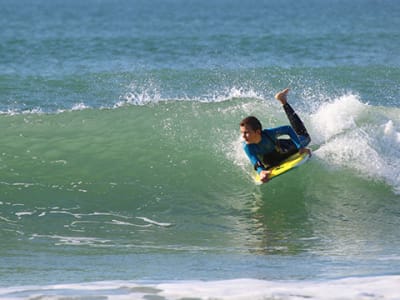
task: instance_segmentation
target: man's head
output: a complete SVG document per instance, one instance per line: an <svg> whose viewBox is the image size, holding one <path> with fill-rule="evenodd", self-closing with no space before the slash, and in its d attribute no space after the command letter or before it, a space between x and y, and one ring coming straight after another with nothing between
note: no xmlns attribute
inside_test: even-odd
<svg viewBox="0 0 400 300"><path fill-rule="evenodd" d="M240 122L240 128L241 134L246 144L252 144L259 143L261 140L261 136L262 126L260 122L257 118L253 116L249 116L244 119Z"/></svg>

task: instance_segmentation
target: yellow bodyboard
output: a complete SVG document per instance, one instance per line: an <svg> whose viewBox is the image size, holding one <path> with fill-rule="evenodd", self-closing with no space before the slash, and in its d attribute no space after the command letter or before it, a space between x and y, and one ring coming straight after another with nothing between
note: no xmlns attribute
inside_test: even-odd
<svg viewBox="0 0 400 300"><path fill-rule="evenodd" d="M269 180L270 180L290 170L299 166L308 160L310 156L310 154L306 153L296 153L291 156L282 162L281 164L270 169L270 173ZM260 180L260 176L259 174L255 172L253 177L255 181L258 185L264 183Z"/></svg>

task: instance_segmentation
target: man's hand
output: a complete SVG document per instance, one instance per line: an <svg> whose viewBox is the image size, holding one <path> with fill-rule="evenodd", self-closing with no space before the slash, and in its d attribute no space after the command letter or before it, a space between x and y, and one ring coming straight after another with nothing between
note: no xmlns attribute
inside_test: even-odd
<svg viewBox="0 0 400 300"><path fill-rule="evenodd" d="M312 153L311 150L308 148L300 148L299 151L300 154L306 153L310 155L311 157Z"/></svg>
<svg viewBox="0 0 400 300"><path fill-rule="evenodd" d="M268 181L269 181L269 179L270 171L266 170L264 170L260 172L260 180L264 183Z"/></svg>

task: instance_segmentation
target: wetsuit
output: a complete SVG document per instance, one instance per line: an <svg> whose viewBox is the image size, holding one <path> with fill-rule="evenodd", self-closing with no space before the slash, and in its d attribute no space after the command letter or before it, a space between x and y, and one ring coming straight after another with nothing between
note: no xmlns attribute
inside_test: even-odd
<svg viewBox="0 0 400 300"><path fill-rule="evenodd" d="M309 135L304 125L301 120L289 104L287 102L283 107L290 122L291 126L283 126L275 128L264 129L261 134L261 141L257 144L248 144L244 143L244 150L254 167L258 173L269 168L277 165L287 158L295 153L301 148L309 144L311 140ZM282 138L282 135L288 135L291 139L286 139Z"/></svg>

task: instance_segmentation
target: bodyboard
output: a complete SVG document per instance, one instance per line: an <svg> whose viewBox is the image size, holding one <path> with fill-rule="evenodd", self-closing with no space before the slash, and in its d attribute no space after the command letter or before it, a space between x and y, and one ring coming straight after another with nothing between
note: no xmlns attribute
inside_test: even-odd
<svg viewBox="0 0 400 300"><path fill-rule="evenodd" d="M298 167L304 163L310 158L310 154L308 153L296 153L291 156L285 160L279 165L271 168L270 171L269 181L266 182L268 182L272 179L293 169L297 167ZM260 175L256 172L255 171L253 176L254 180L257 184L261 184L263 183L260 179Z"/></svg>

